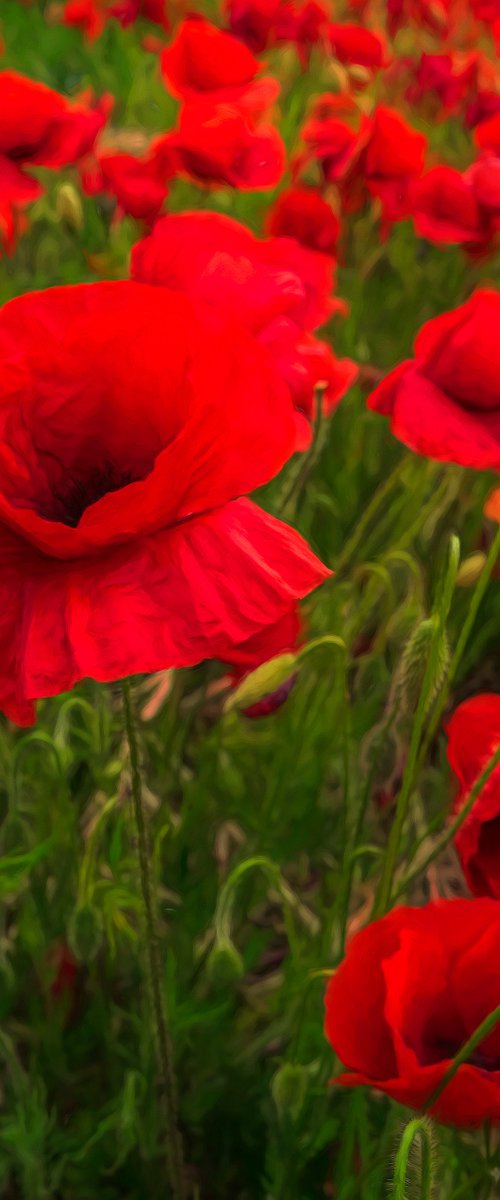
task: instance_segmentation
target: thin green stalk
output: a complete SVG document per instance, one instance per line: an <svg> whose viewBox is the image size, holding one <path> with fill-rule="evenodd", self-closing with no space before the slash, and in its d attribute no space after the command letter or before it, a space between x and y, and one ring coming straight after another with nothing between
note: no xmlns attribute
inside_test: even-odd
<svg viewBox="0 0 500 1200"><path fill-rule="evenodd" d="M464 823L472 809L477 797L483 789L492 773L500 763L500 744L473 786L466 803L462 807L457 815L447 828L444 834L438 840L422 862L405 875L394 894L394 899L398 899L400 895L407 891L413 882L424 873L435 859L448 845L453 839L460 828Z"/></svg>
<svg viewBox="0 0 500 1200"><path fill-rule="evenodd" d="M384 503L387 497L400 480L401 476L408 464L408 458L404 455L384 482L376 490L363 515L357 523L352 535L347 541L335 567L337 576L349 565L357 550L362 543L366 533L375 517Z"/></svg>
<svg viewBox="0 0 500 1200"><path fill-rule="evenodd" d="M141 886L144 908L147 951L153 1012L155 1022L159 1069L161 1078L161 1096L164 1112L168 1176L173 1200L184 1200L186 1194L182 1140L178 1122L177 1087L173 1046L164 1004L161 963L152 875L147 832L143 803L141 771L130 681L123 682L123 706L131 769L132 793L137 839Z"/></svg>
<svg viewBox="0 0 500 1200"><path fill-rule="evenodd" d="M393 881L403 830L407 817L419 764L419 755L423 731L442 641L446 628L446 621L451 603L455 579L458 568L460 549L458 539L454 535L450 541L449 560L441 596L436 607L437 622L435 632L430 646L429 657L412 730L408 759L403 779L402 787L398 797L395 817L391 828L383 872L374 907L373 917L382 916L390 906Z"/></svg>
<svg viewBox="0 0 500 1200"><path fill-rule="evenodd" d="M500 1005L498 1005L481 1023L471 1036L458 1052L449 1067L444 1074L439 1084L426 1102L426 1108L430 1109L434 1106L461 1066L470 1059L475 1050L494 1028L500 1020Z"/></svg>
<svg viewBox="0 0 500 1200"><path fill-rule="evenodd" d="M408 1175L411 1164L411 1155L415 1140L419 1139L421 1151L421 1159L418 1165L419 1187L419 1195L422 1200L431 1200L432 1192L432 1178L433 1154L431 1125L428 1118L422 1117L410 1121L403 1133L396 1157L394 1172L394 1181L392 1193L393 1200L406 1200Z"/></svg>
<svg viewBox="0 0 500 1200"><path fill-rule="evenodd" d="M420 759L424 761L438 728L450 693L451 687L455 679L481 604L485 594L498 558L500 554L500 525L491 544L483 569L472 594L468 611L453 655L448 673L447 682L436 702L422 747Z"/></svg>

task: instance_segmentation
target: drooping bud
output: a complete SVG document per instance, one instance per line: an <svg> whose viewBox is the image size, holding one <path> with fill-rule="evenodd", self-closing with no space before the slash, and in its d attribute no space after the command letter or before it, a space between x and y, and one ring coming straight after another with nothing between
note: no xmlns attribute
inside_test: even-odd
<svg viewBox="0 0 500 1200"><path fill-rule="evenodd" d="M283 1063L276 1072L271 1082L271 1093L279 1116L281 1120L291 1117L294 1121L298 1117L303 1106L309 1081L307 1068L299 1064Z"/></svg>
<svg viewBox="0 0 500 1200"><path fill-rule="evenodd" d="M84 222L84 216L81 198L78 192L72 183L67 182L60 185L57 191L56 198L56 212L59 219L75 232L81 232Z"/></svg>
<svg viewBox="0 0 500 1200"><path fill-rule="evenodd" d="M297 657L291 653L285 653L269 660L258 667L244 678L232 692L226 701L225 708L226 713L235 709L241 712L248 712L252 707L257 705L284 689L283 700L288 695L297 676ZM272 707L279 707L278 703Z"/></svg>
<svg viewBox="0 0 500 1200"><path fill-rule="evenodd" d="M467 557L460 565L456 578L456 586L466 588L474 586L481 574L486 561L486 555L481 550Z"/></svg>
<svg viewBox="0 0 500 1200"><path fill-rule="evenodd" d="M206 969L211 982L217 988L224 988L235 983L244 976L244 965L242 957L230 938L224 937L216 940L207 958Z"/></svg>

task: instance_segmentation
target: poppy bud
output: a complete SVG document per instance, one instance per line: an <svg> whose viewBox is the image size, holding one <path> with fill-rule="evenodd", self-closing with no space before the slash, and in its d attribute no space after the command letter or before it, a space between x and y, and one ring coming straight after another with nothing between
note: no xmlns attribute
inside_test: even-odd
<svg viewBox="0 0 500 1200"><path fill-rule="evenodd" d="M394 692L394 704L404 715L409 716L416 711L423 685L436 628L436 619L432 617L420 622L411 635L406 644L396 674ZM444 680L449 661L449 646L446 634L440 641L438 654L428 702L430 705L439 691Z"/></svg>
<svg viewBox="0 0 500 1200"><path fill-rule="evenodd" d="M64 183L57 189L56 200L56 212L59 219L75 232L79 232L83 229L84 217L82 202L79 194L72 183Z"/></svg>
<svg viewBox="0 0 500 1200"><path fill-rule="evenodd" d="M226 702L225 707L226 712L236 709L241 712L250 709L289 686L286 695L296 678L297 658L293 653L286 653L277 656L262 664L244 678L231 694Z"/></svg>
<svg viewBox="0 0 500 1200"><path fill-rule="evenodd" d="M483 551L478 551L463 561L458 571L456 578L456 586L468 588L474 586L481 574L486 561L486 556Z"/></svg>
<svg viewBox="0 0 500 1200"><path fill-rule="evenodd" d="M207 960L207 972L211 982L216 988L223 988L237 982L243 977L244 971L243 959L231 940L226 936L215 941Z"/></svg>
<svg viewBox="0 0 500 1200"><path fill-rule="evenodd" d="M85 905L76 909L71 918L68 933L69 946L78 961L88 963L95 958L100 948L102 941L103 932L101 915L97 910L89 905Z"/></svg>
<svg viewBox="0 0 500 1200"><path fill-rule="evenodd" d="M280 1119L284 1119L288 1116L296 1120L300 1113L305 1099L308 1083L308 1073L305 1067L299 1064L283 1063L275 1074L271 1082L271 1089L272 1097Z"/></svg>

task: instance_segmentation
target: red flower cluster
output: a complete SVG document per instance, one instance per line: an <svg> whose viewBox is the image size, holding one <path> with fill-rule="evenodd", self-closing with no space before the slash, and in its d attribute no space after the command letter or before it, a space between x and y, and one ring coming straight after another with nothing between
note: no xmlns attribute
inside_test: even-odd
<svg viewBox="0 0 500 1200"><path fill-rule="evenodd" d="M343 1086L370 1085L408 1106L420 1108L427 1106L456 1054L500 1001L500 968L497 951L500 937L500 904L492 899L440 901L418 909L401 906L353 937L345 959L330 981L326 996L326 1035L347 1070L338 1080ZM459 1126L477 1126L486 1120L500 1124L500 1028L498 1024L451 1079L429 1111L441 1122Z"/></svg>
<svg viewBox="0 0 500 1200"><path fill-rule="evenodd" d="M64 24L79 27L91 42L100 36L109 20L116 19L124 28L133 23L139 17L143 17L160 26L163 30L168 31L171 25L167 13L167 0L66 0L63 15Z"/></svg>
<svg viewBox="0 0 500 1200"><path fill-rule="evenodd" d="M0 241L10 250L14 245L16 233L22 226L20 215L23 208L42 194L43 188L39 181L27 172L27 168L39 166L54 168L77 161L90 150L106 120L110 105L108 97L96 104L89 93L72 102L44 85L33 81L13 71L0 71Z"/></svg>
<svg viewBox="0 0 500 1200"><path fill-rule="evenodd" d="M313 415L314 389L320 383L324 389L324 410L330 413L357 375L356 366L349 360L337 360L328 345L313 336L313 331L326 320L338 304L331 297L335 262L328 256L306 248L290 238L270 238L260 241L245 227L232 219L213 213L194 212L169 216L158 222L152 234L135 246L132 255L132 276L137 280L178 290L196 300L203 300L215 326L236 312L239 321L264 345L281 378L285 380L296 414L297 446L307 446L310 437L309 422Z"/></svg>
<svg viewBox="0 0 500 1200"><path fill-rule="evenodd" d="M227 319L214 328L202 308L180 294L129 282L59 288L14 299L0 312L1 456L0 532L2 579L0 706L11 718L23 724L34 720L33 701L68 689L85 675L103 681L172 666L191 665L209 656L230 660L234 649L283 616L328 574L297 533L240 497L275 475L295 447L295 428L288 395L259 343Z"/></svg>
<svg viewBox="0 0 500 1200"><path fill-rule="evenodd" d="M476 696L461 704L448 723L448 760L459 784L453 812L458 813L467 801L472 789L481 776L489 760L500 745L500 694L485 694ZM497 766L478 795L469 814L455 836L455 844L466 879L472 892L479 896L489 895L500 901L500 766Z"/></svg>

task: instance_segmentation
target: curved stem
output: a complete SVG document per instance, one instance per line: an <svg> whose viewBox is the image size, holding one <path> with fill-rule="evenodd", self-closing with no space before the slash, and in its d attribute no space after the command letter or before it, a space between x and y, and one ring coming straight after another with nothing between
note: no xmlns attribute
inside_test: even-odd
<svg viewBox="0 0 500 1200"><path fill-rule="evenodd" d="M410 1164L410 1157L415 1140L419 1139L421 1150L421 1159L418 1170L420 1189L419 1194L423 1200L431 1200L432 1192L432 1135L429 1120L425 1118L416 1118L408 1123L404 1131L396 1157L394 1175L394 1188L392 1193L394 1200L405 1200L407 1193L407 1183Z"/></svg>
<svg viewBox="0 0 500 1200"><path fill-rule="evenodd" d="M177 1107L177 1088L173 1047L164 1006L161 965L153 885L146 823L143 805L141 772L130 681L123 681L123 706L131 769L132 792L137 841L142 896L144 907L147 951L153 1011L156 1029L157 1050L161 1081L161 1097L164 1110L168 1174L173 1200L185 1200L185 1187L182 1139L178 1124Z"/></svg>

